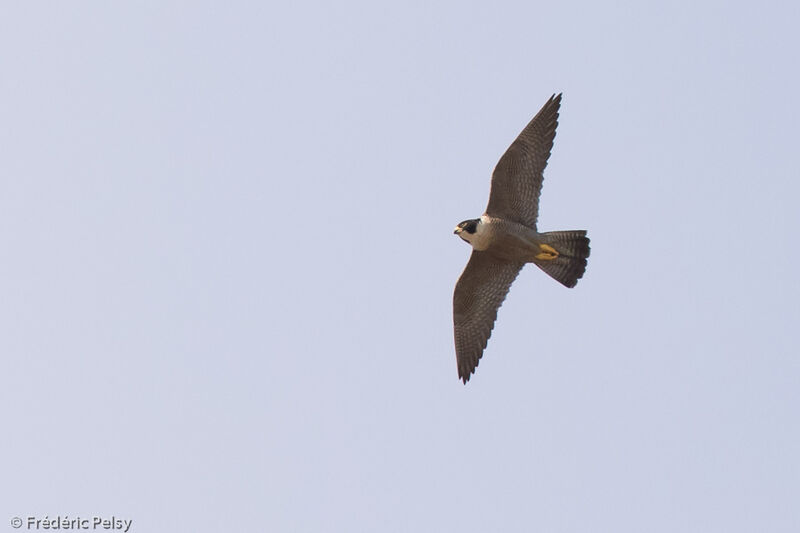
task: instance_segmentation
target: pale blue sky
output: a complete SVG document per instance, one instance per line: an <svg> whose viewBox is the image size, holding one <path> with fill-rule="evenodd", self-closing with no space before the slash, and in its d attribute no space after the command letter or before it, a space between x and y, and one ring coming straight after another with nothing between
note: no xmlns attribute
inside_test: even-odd
<svg viewBox="0 0 800 533"><path fill-rule="evenodd" d="M131 531L453 532L795 532L800 530L800 374L798 251L799 8L795 2L700 2L394 3L31 2L7 4L0 17L0 346L3 374L0 517L9 532L11 517L113 515L134 520ZM533 267L525 267L508 297L478 372L466 387L457 378L451 323L451 292L470 251L451 231L459 221L480 216L488 197L490 173L500 155L551 94L564 92L559 129L544 184L540 229L588 229L593 244L587 274L573 291L564 288Z"/></svg>

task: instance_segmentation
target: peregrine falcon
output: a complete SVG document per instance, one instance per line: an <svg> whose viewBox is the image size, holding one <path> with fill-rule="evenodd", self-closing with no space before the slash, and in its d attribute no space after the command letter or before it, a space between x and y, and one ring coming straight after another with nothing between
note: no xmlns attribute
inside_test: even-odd
<svg viewBox="0 0 800 533"><path fill-rule="evenodd" d="M478 365L491 333L499 309L516 277L526 263L533 263L557 281L569 288L574 287L585 271L590 251L586 230L559 231L539 233L537 229L538 203L545 169L552 147L558 122L561 94L551 97L501 157L492 174L490 198L485 212L480 218L462 221L453 232L472 246L471 256L455 287L453 302L454 335L459 378L466 384Z"/></svg>

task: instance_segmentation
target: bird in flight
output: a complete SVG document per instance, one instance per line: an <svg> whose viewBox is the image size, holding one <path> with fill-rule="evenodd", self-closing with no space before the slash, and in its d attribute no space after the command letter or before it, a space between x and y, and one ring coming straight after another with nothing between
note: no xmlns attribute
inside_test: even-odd
<svg viewBox="0 0 800 533"><path fill-rule="evenodd" d="M551 97L501 157L493 172L488 206L480 218L462 221L453 232L472 246L471 256L455 287L453 302L454 335L459 378L466 384L475 371L492 331L498 312L512 284L525 264L532 263L566 287L572 288L584 274L590 252L589 241L584 230L557 231L541 233L536 229L543 175L552 148L558 122L561 94Z"/></svg>

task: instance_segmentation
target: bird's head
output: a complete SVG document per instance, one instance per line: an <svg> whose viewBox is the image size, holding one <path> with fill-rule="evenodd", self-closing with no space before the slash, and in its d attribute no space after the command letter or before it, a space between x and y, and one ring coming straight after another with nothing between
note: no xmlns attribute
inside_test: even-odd
<svg viewBox="0 0 800 533"><path fill-rule="evenodd" d="M480 222L480 219L473 219L467 220L459 223L453 232L467 242L471 242L472 237L474 236L477 230L478 223Z"/></svg>

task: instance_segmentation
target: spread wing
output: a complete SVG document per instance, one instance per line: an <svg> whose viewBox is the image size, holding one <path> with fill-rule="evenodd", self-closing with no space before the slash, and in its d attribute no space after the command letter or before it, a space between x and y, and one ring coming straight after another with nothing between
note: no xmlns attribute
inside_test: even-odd
<svg viewBox="0 0 800 533"><path fill-rule="evenodd" d="M488 215L512 220L535 229L538 215L538 207L543 178L543 173L550 155L558 123L561 94L551 97L505 152L494 169L489 202L486 211Z"/></svg>
<svg viewBox="0 0 800 533"><path fill-rule="evenodd" d="M484 252L473 251L467 266L456 284L453 301L455 342L459 377L466 383L476 368L486 346L495 322L498 310L524 263L513 263L501 260Z"/></svg>

